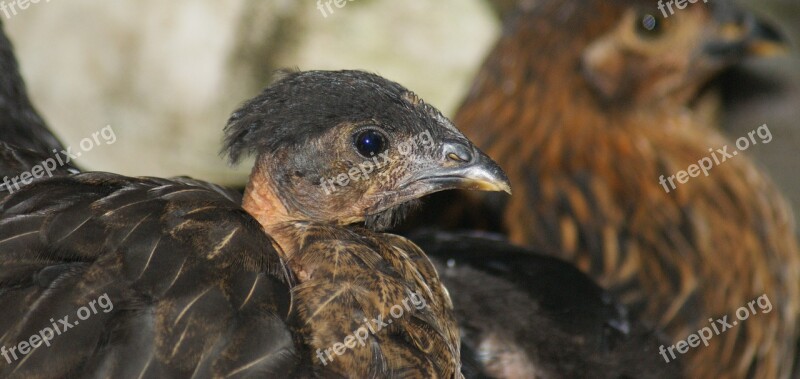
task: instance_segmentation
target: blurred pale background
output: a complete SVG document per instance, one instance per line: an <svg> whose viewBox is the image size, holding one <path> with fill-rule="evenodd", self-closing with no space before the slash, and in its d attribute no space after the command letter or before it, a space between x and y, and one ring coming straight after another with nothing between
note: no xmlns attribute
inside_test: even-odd
<svg viewBox="0 0 800 379"><path fill-rule="evenodd" d="M119 138L114 145L101 147L83 155L80 164L91 169L150 176L188 175L228 184L244 182L247 164L234 173L218 156L222 126L238 104L261 91L277 68L326 69L358 68L372 71L404 84L444 110L453 110L469 83L470 77L497 33L498 23L482 0L391 1L355 0L324 18L314 1L281 0L277 1L249 0L218 1L176 0L168 2L152 0L101 2L97 0L61 0L35 5L6 22L35 104L66 145L74 144L109 123Z"/></svg>
<svg viewBox="0 0 800 379"><path fill-rule="evenodd" d="M313 0L229 0L224 2L207 0L120 0L109 2L94 0L55 0L34 4L4 23L16 48L34 103L65 144L76 146L80 140L110 124L118 137L116 144L98 147L84 154L79 163L84 167L133 175L163 176L186 175L236 186L244 182L248 164L232 171L218 155L222 127L232 110L267 84L274 70L285 66L306 69L333 69L356 68L372 71L404 84L452 116L487 50L500 32L499 20L486 0L354 0L324 18ZM725 126L734 139L767 122L775 139L768 145L759 145L749 150L785 189L795 205L800 204L800 136L800 58L796 52L790 57L746 64L747 68L787 85L780 94L755 96L731 109ZM748 0L744 4L773 20L792 37L795 52L800 44L800 0Z"/></svg>

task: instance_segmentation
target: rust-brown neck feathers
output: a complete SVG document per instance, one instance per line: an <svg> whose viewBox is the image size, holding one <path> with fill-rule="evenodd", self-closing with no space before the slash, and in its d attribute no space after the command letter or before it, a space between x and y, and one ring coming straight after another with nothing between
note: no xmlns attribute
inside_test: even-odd
<svg viewBox="0 0 800 379"><path fill-rule="evenodd" d="M676 341L706 325L708 318L729 314L764 293L781 305L781 311L763 314L716 338L711 345L687 354L692 377L742 376L749 370L759 377L781 377L793 360L800 265L790 211L771 183L742 153L714 167L707 178L702 175L667 192L659 182L660 175L672 176L726 145L733 147L702 114L691 109L685 90L700 87L703 76L686 75L672 96L620 102L601 97L585 76L583 55L588 47L613 30L629 11L617 1L543 1L509 18L503 35L485 63L454 121L476 144L501 164L516 189L505 210L505 227L515 242L529 244L572 261L645 315L646 320L664 327ZM706 16L685 14L682 23L704 22ZM688 48L671 54L691 54ZM645 76L638 85L649 83Z"/></svg>

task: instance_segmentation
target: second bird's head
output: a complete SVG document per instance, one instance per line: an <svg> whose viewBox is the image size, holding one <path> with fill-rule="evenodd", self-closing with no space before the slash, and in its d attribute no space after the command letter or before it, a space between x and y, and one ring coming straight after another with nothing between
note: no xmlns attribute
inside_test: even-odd
<svg viewBox="0 0 800 379"><path fill-rule="evenodd" d="M692 100L708 81L729 67L751 57L767 57L784 54L789 46L778 29L769 22L759 19L756 15L737 6L733 0L689 1L614 0L593 2L605 7L612 6L617 12L608 18L609 24L596 30L586 29L597 34L581 52L581 69L588 82L604 100L620 104L645 104L667 100L682 104ZM584 10L586 19L600 18L589 10Z"/></svg>
<svg viewBox="0 0 800 379"><path fill-rule="evenodd" d="M376 75L360 71L309 71L285 73L262 93L246 103L232 115L225 129L224 151L235 164L246 155L255 155L256 161L245 196L245 208L252 213L268 207L274 220L308 220L346 224L364 221L376 229L387 227L401 217L405 207L426 194L449 189L470 189L511 192L508 180L498 165L480 151L435 108L427 104L403 86Z"/></svg>

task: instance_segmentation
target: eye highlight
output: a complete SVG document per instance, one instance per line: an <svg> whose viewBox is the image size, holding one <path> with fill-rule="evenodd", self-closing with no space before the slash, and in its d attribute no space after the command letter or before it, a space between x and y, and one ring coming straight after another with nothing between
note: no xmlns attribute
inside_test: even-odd
<svg viewBox="0 0 800 379"><path fill-rule="evenodd" d="M356 133L354 139L354 145L359 154L365 157L372 157L386 150L388 145L388 144L384 135L376 130L372 129L367 129Z"/></svg>
<svg viewBox="0 0 800 379"><path fill-rule="evenodd" d="M636 33L642 37L651 38L656 38L660 36L663 32L663 22L656 19L653 15L649 14L640 14L636 19Z"/></svg>

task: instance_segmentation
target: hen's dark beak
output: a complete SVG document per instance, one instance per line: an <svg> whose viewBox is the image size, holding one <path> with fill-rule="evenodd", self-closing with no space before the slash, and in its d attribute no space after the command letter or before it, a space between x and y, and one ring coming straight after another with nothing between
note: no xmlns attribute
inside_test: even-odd
<svg viewBox="0 0 800 379"><path fill-rule="evenodd" d="M789 50L789 46L782 33L769 23L758 19L754 15L737 10L735 17L728 13L721 25L720 39L709 43L706 47L706 51L713 56L720 58L735 59L741 59L747 57L769 57L786 54Z"/></svg>
<svg viewBox="0 0 800 379"><path fill-rule="evenodd" d="M441 146L438 158L432 161L419 163L414 172L399 181L397 189L390 194L383 193L383 199L368 213L377 213L394 205L425 196L437 192L452 189L477 190L484 191L500 191L511 194L510 182L500 166L466 140L462 141L450 140L444 142Z"/></svg>
<svg viewBox="0 0 800 379"><path fill-rule="evenodd" d="M789 47L788 43L782 34L771 25L759 20L757 20L753 17L752 25L750 26L745 43L745 46L747 55L754 56L766 57L785 54L789 52Z"/></svg>

